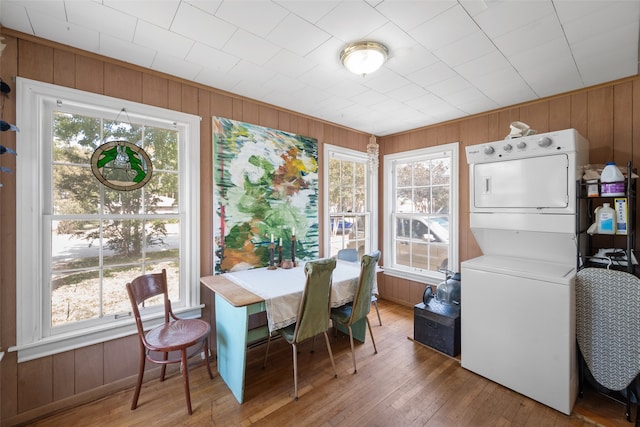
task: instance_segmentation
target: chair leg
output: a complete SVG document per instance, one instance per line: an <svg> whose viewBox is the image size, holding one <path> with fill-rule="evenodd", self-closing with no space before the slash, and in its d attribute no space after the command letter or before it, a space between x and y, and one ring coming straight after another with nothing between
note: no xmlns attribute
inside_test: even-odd
<svg viewBox="0 0 640 427"><path fill-rule="evenodd" d="M353 364L354 368L354 372L352 373L356 374L357 372L356 362L355 358L355 354L353 336L351 325L348 325L349 334L351 350Z"/></svg>
<svg viewBox="0 0 640 427"><path fill-rule="evenodd" d="M337 372L330 344L327 332L325 330L324 334L325 340L329 354L331 362L334 372L334 378L337 378Z"/></svg>
<svg viewBox="0 0 640 427"><path fill-rule="evenodd" d="M208 373L211 379L213 379L213 374L210 365L210 355L208 339L207 337L205 340L205 346L204 350L206 354L205 353L205 357Z"/></svg>
<svg viewBox="0 0 640 427"><path fill-rule="evenodd" d="M270 345L271 338L271 334L269 332L268 337L267 345L266 349L265 356L263 364L263 368L266 368L268 353Z"/></svg>
<svg viewBox="0 0 640 427"><path fill-rule="evenodd" d="M381 326L382 326L381 318L380 315L377 301L373 301L374 306L376 311L380 327Z"/></svg>
<svg viewBox="0 0 640 427"><path fill-rule="evenodd" d="M139 397L145 369L146 357L144 348L141 348L139 364L139 369L138 378L134 394L132 403L131 410L137 409L137 404Z"/></svg>
<svg viewBox="0 0 640 427"><path fill-rule="evenodd" d="M192 409L190 396L189 385L188 364L187 353L187 349L182 349L181 362L183 366L182 372L184 381L185 396L187 404L188 414L192 416Z"/></svg>
<svg viewBox="0 0 640 427"><path fill-rule="evenodd" d="M294 387L295 399L297 402L298 398L298 391L297 370L297 347L295 343L292 343L293 358L294 376Z"/></svg>
<svg viewBox="0 0 640 427"><path fill-rule="evenodd" d="M162 364L160 380L161 382L164 381L165 377L167 364L165 363L166 364ZM168 352L164 352L163 355L163 360L166 362L168 359Z"/></svg>
<svg viewBox="0 0 640 427"><path fill-rule="evenodd" d="M367 316L365 316L366 321L368 328L372 341L374 348L374 353L377 354L377 349L372 331L369 320Z"/></svg>

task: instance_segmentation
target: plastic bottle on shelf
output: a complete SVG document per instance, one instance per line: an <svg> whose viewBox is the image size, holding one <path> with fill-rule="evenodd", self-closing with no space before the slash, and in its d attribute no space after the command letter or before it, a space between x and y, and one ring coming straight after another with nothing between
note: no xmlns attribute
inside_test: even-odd
<svg viewBox="0 0 640 427"><path fill-rule="evenodd" d="M600 195L604 197L616 197L625 196L625 178L616 165L615 162L607 162L601 174L601 188Z"/></svg>
<svg viewBox="0 0 640 427"><path fill-rule="evenodd" d="M596 216L597 226L597 232L600 234L616 234L616 218L614 209L610 205L609 203L604 203L603 206L597 208L595 212Z"/></svg>

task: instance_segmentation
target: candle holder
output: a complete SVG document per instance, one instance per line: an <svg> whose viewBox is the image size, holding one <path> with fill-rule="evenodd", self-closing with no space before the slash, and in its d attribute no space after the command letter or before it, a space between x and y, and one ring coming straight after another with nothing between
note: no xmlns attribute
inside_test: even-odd
<svg viewBox="0 0 640 427"><path fill-rule="evenodd" d="M268 270L274 270L277 268L274 264L274 254L275 246L273 242L271 242L269 248L270 255L270 259L269 263Z"/></svg>
<svg viewBox="0 0 640 427"><path fill-rule="evenodd" d="M278 247L278 267L282 267L283 261L283 247L281 243Z"/></svg>
<svg viewBox="0 0 640 427"><path fill-rule="evenodd" d="M291 240L291 260L294 267L298 265L297 264L295 260L295 247L296 239L295 235L292 235Z"/></svg>

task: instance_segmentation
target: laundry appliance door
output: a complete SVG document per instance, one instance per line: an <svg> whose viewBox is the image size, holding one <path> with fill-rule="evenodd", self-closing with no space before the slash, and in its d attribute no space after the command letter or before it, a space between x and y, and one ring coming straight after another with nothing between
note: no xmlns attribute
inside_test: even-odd
<svg viewBox="0 0 640 427"><path fill-rule="evenodd" d="M578 390L575 336L575 270L571 265L567 265L514 258L482 256L461 263L461 366L566 414L571 414Z"/></svg>
<svg viewBox="0 0 640 427"><path fill-rule="evenodd" d="M574 204L570 198L570 185L575 186L575 180L569 180L569 153L529 158L512 159L487 163L478 163L470 165L471 183L472 192L471 197L471 212L485 212L508 211L515 212L542 211L572 213L563 211L572 209Z"/></svg>

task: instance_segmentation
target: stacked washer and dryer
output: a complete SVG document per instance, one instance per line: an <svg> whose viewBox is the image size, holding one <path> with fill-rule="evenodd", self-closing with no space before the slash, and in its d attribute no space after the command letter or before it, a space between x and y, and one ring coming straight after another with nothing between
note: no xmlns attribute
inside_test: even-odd
<svg viewBox="0 0 640 427"><path fill-rule="evenodd" d="M566 414L570 414L577 396L578 382L575 335L575 281L577 261L576 212L576 181L581 178L583 166L588 164L588 141L573 129L569 129L465 147L470 177L470 227L482 251L482 256L461 263L462 288L461 293L461 362L463 367Z"/></svg>

